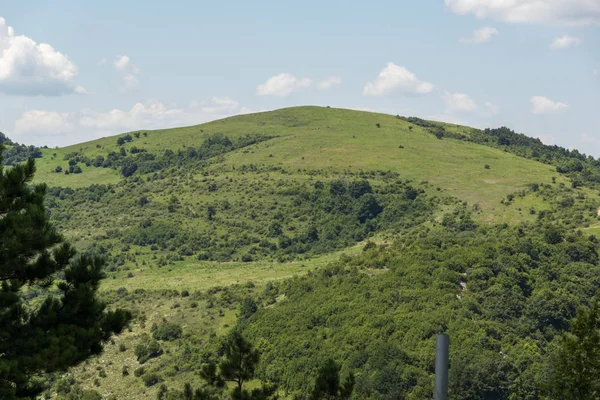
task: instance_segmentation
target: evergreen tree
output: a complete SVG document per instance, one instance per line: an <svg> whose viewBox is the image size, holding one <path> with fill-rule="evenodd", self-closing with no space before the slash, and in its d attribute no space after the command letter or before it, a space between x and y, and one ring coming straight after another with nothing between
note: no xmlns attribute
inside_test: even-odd
<svg viewBox="0 0 600 400"><path fill-rule="evenodd" d="M313 400L329 399L334 400L341 400L350 399L351 396L354 390L355 378L353 374L349 374L342 385L340 382L339 372L341 368L334 360L328 359L324 365L319 370L311 398Z"/></svg>
<svg viewBox="0 0 600 400"><path fill-rule="evenodd" d="M32 398L43 390L32 378L37 374L63 370L101 352L103 343L114 333L120 333L131 317L130 313L122 310L106 312L105 306L96 296L100 280L104 277L102 259L85 255L75 258L75 251L49 222L43 202L46 189L44 184L30 185L36 169L34 159L7 169L2 168L0 157L0 398L4 400L19 398ZM20 292L27 287L43 289L45 298L39 307L32 308L25 304Z"/></svg>
<svg viewBox="0 0 600 400"><path fill-rule="evenodd" d="M224 380L234 382L237 386L236 390L241 392L243 387L243 383L253 378L255 369L259 359L259 354L250 343L246 341L238 330L234 330L227 339L224 350L224 358L220 364L220 372Z"/></svg>

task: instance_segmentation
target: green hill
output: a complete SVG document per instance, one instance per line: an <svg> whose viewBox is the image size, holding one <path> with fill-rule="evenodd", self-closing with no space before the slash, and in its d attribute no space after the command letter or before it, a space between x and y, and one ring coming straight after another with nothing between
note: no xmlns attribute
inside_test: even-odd
<svg viewBox="0 0 600 400"><path fill-rule="evenodd" d="M184 382L204 385L198 374L201 365L219 356L220 338L237 323L264 353L258 378L278 383L283 398L303 398L320 364L330 356L343 365L342 372L357 371L357 394L363 398L421 398L431 391L434 334L444 330L466 342L453 348L461 373L451 384L457 398L537 398L536 372L546 361L546 350L572 317L577 306L588 303L598 284L597 241L587 236L595 232L600 204L597 160L502 129L488 131L397 116L323 107L298 107L262 113L238 116L191 127L150 131L141 130L58 149L42 149L35 181L48 183L47 207L54 222L81 251L92 251L107 256L107 277L101 289L110 304L131 307L137 318L132 330L107 346L106 354L78 367L52 386L60 397L72 383L118 398L154 398L158 385L146 386L141 378L122 374L123 365L132 370L141 367L132 350L154 332L153 325L176 323L183 328L182 338L161 341L164 354L144 364L145 373L156 373L169 388L181 390ZM249 298L259 311L246 317L237 310ZM547 239L555 229L562 243ZM515 354L507 362L497 354ZM523 348L532 350L529 358L523 356ZM501 370L501 376L483 377Z"/></svg>

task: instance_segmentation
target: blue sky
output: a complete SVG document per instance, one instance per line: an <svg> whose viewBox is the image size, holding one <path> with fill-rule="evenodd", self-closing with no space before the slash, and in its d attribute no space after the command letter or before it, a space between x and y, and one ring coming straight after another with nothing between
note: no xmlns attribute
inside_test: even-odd
<svg viewBox="0 0 600 400"><path fill-rule="evenodd" d="M70 144L136 129L189 125L235 114L311 104L360 109L423 117L482 127L506 126L549 142L600 156L600 126L597 115L600 108L600 0L512 0L338 1L204 1L88 2L68 0L14 2L0 0L0 107L0 130L19 142L50 146Z"/></svg>

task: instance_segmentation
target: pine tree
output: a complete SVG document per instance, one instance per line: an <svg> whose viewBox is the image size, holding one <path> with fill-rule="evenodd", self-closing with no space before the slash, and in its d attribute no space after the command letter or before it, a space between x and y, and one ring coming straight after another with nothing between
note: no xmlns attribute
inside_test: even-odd
<svg viewBox="0 0 600 400"><path fill-rule="evenodd" d="M234 330L229 336L225 344L224 359L220 364L220 372L224 380L234 382L237 386L236 390L242 392L243 383L253 378L256 365L259 359L259 354L250 343L246 341L238 330Z"/></svg>
<svg viewBox="0 0 600 400"><path fill-rule="evenodd" d="M32 186L31 181L36 170L34 160L30 159L23 164L6 169L1 166L2 159L0 155L0 398L4 400L19 398L32 398L43 389L31 378L37 374L63 370L101 352L103 343L113 334L121 332L131 318L130 312L120 310L105 312L105 306L96 296L99 283L103 276L103 260L97 257L83 255L75 258L75 251L49 222L43 202L46 188L43 184ZM44 301L36 308L28 307L21 295L22 290L27 287L43 290Z"/></svg>

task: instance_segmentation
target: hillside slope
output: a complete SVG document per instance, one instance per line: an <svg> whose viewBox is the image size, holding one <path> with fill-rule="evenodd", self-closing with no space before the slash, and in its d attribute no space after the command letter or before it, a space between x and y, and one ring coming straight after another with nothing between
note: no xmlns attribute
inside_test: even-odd
<svg viewBox="0 0 600 400"><path fill-rule="evenodd" d="M538 392L534 384L517 383L523 373L530 381L545 360L542 349L509 365L491 354L518 354L523 345L543 349L566 327L577 305L586 304L599 281L597 241L582 234L596 228L600 198L593 185L576 183L574 177L557 171L557 166L530 158L527 139L516 150L492 135L466 127L358 111L317 107L299 107L239 116L196 126L154 131L137 131L58 149L42 149L36 181L49 183L47 205L53 221L81 251L92 251L107 256L107 277L101 289L111 305L129 306L137 316L133 328L90 365L75 368L59 385L74 383L119 398L154 398L158 386L144 384L143 373L156 374L171 389L181 389L184 382L205 385L197 371L203 363L218 358L220 340L235 324L241 327L266 357L259 367L259 378L279 383L283 395L303 396L324 357L333 357L343 365L343 371L358 371L359 396L370 398L422 398L431 384L432 341L436 332L447 330L458 337L476 337L482 342L458 347L452 356L460 360L475 359L472 369L462 360L460 382L454 381L454 390L466 393L460 398L505 398L511 390L529 396ZM122 366L133 369L143 366L131 351L161 325L177 323L184 333L176 339L159 341L165 353L145 363L139 377L121 373ZM483 375L494 369L502 370L503 377L481 378L481 388L472 386L468 376ZM399 357L389 370L386 351ZM250 300L254 305L250 314L239 309ZM387 385L387 373L403 377ZM541 148L563 156L560 149ZM561 272L563 263L572 273ZM552 242L557 236L566 243Z"/></svg>
<svg viewBox="0 0 600 400"><path fill-rule="evenodd" d="M83 173L66 175L54 172L56 166L69 167L65 156L78 154L91 160L124 149L128 152L133 148L140 148L154 154L168 149L175 152L199 145L212 134L220 133L233 139L248 135L262 135L274 138L266 142L227 154L222 163L223 167L247 164L284 167L291 170L328 170L333 171L392 170L405 179L420 181L424 180L471 204L478 203L486 215L501 216L508 210L497 206L498 199L524 188L531 183L549 182L554 175L562 182L554 167L516 156L501 150L454 139L438 139L426 129L390 115L350 110L315 107L297 107L269 112L237 116L197 126L153 131L139 131L140 137L119 146L116 139L125 134L57 149L45 149L38 163L39 171L36 179L52 186L75 187L87 186L91 183L117 183L122 178L117 169L88 167L80 163ZM445 124L440 124L455 132L469 134L471 128ZM512 214L510 218L521 218Z"/></svg>

